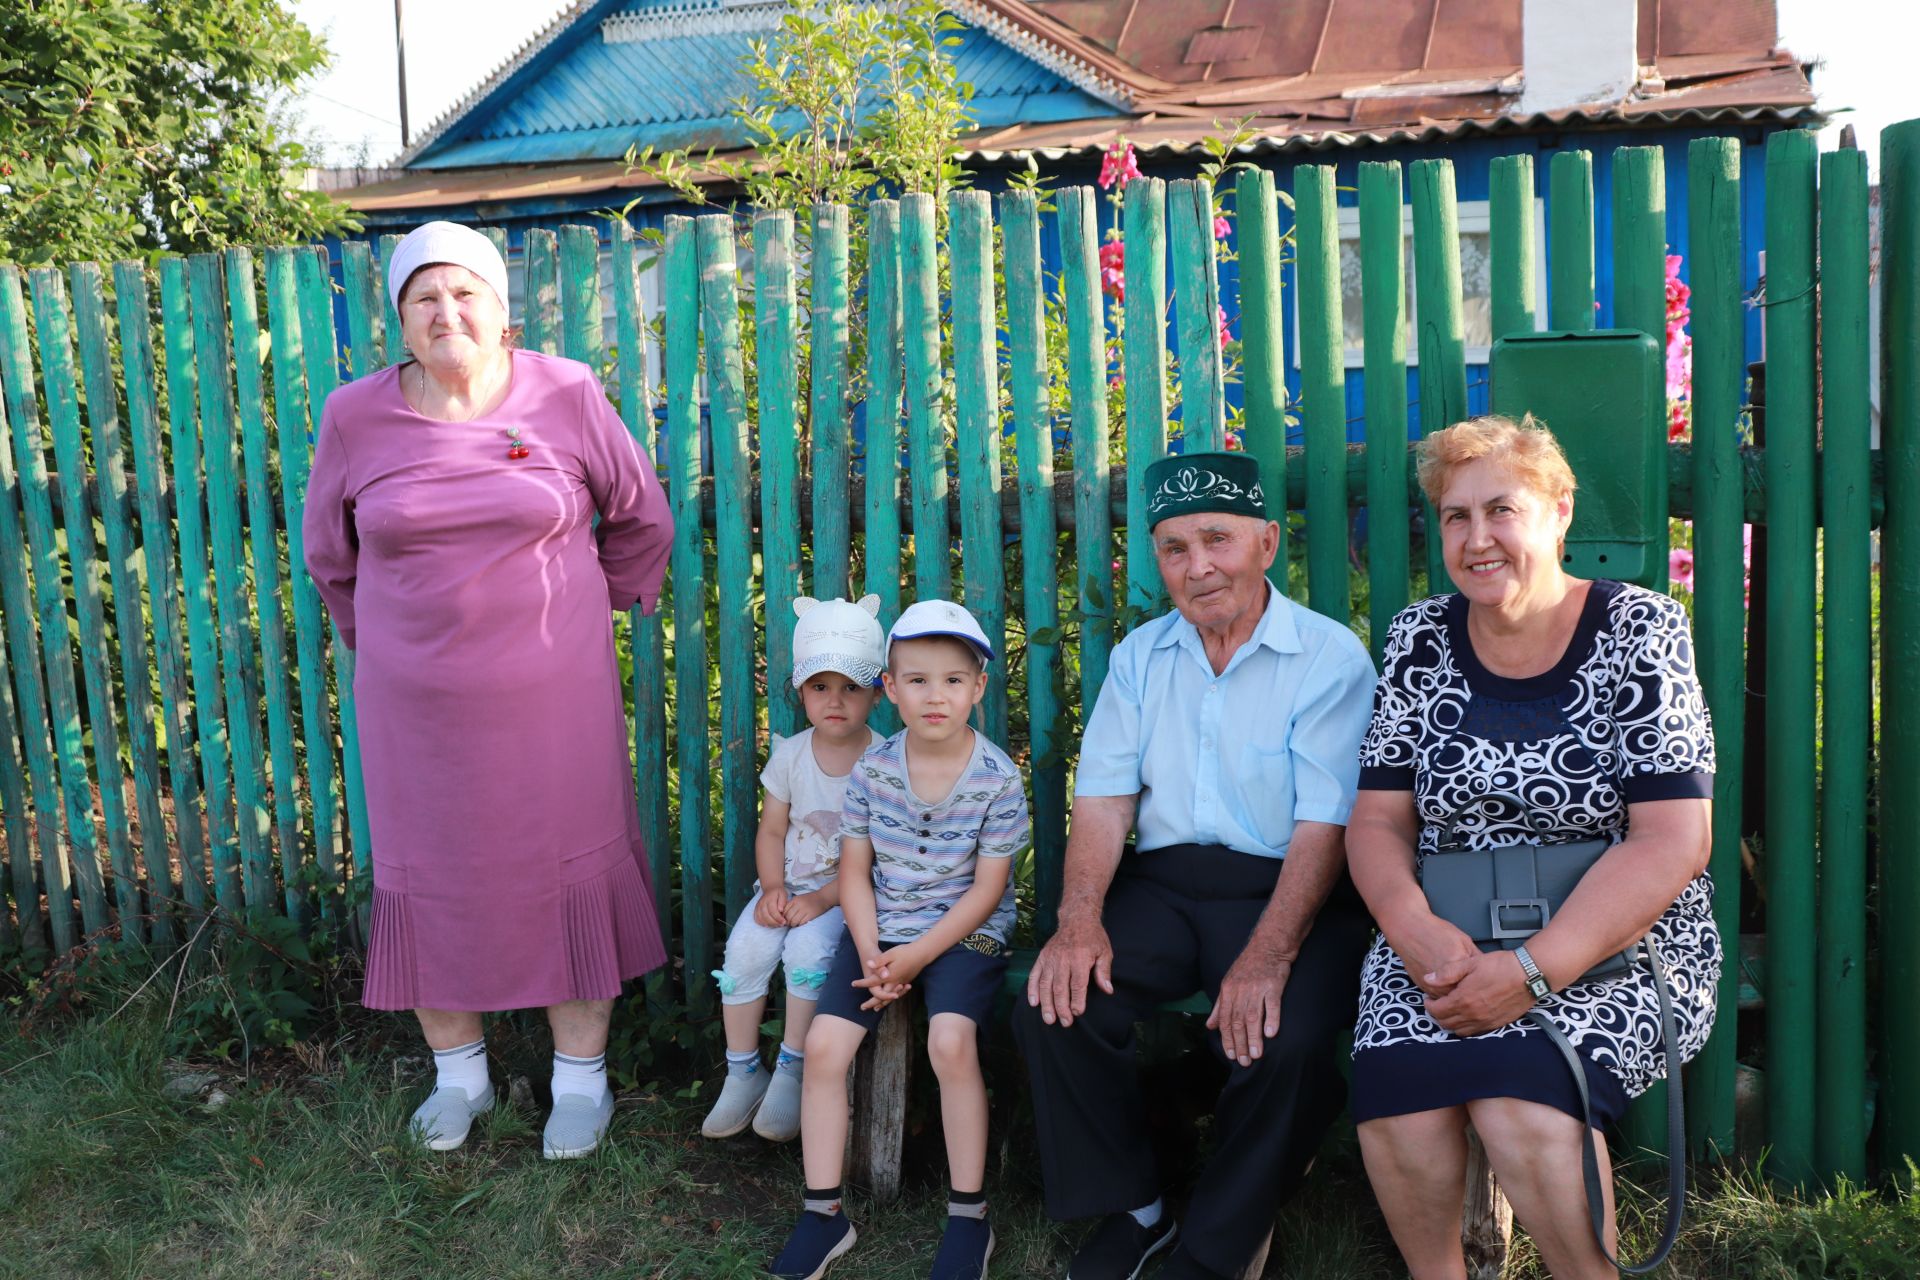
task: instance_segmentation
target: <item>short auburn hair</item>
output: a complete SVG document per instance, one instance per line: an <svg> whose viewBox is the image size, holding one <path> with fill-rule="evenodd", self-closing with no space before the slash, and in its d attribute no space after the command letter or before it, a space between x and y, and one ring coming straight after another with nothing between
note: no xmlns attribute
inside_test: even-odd
<svg viewBox="0 0 1920 1280"><path fill-rule="evenodd" d="M1529 414L1518 422L1501 415L1486 415L1469 419L1426 436L1418 445L1418 481L1429 502L1438 507L1452 470L1487 457L1494 457L1528 489L1553 499L1573 493L1577 487L1575 476L1558 442L1548 429Z"/></svg>

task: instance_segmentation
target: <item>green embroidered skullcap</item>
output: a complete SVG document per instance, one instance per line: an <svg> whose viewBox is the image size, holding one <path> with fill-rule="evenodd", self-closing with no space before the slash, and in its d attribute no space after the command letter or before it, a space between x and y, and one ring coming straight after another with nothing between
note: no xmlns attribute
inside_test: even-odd
<svg viewBox="0 0 1920 1280"><path fill-rule="evenodd" d="M1269 518L1256 459L1243 452L1202 452L1168 456L1151 464L1146 471L1148 525L1150 529L1166 519L1189 514L1219 512L1251 516L1263 520Z"/></svg>

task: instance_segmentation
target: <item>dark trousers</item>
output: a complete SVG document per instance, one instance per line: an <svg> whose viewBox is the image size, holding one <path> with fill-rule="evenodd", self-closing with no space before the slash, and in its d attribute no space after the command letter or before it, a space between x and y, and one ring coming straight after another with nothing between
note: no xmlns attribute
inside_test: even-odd
<svg viewBox="0 0 1920 1280"><path fill-rule="evenodd" d="M1135 1058L1135 1024L1164 1003L1203 990L1213 999L1271 896L1282 863L1197 844L1128 855L1107 896L1103 921L1114 946L1111 997L1090 983L1086 1013L1068 1026L1047 1026L1024 1000L1017 1001L1013 1029L1029 1066L1048 1212L1055 1219L1072 1219L1142 1208L1161 1194ZM1250 1066L1233 1065L1215 1107L1216 1146L1194 1190L1182 1240L1195 1261L1224 1276L1236 1276L1266 1250L1276 1210L1297 1188L1321 1140L1346 1100L1334 1036L1355 1017L1360 966L1373 927L1357 894L1343 874L1305 941L1284 990L1280 1030ZM1226 1063L1217 1031L1207 1039L1215 1056Z"/></svg>

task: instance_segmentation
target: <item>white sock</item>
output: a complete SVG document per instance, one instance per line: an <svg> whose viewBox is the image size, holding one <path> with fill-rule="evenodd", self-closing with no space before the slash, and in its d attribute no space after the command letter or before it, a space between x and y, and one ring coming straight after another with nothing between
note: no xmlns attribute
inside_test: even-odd
<svg viewBox="0 0 1920 1280"><path fill-rule="evenodd" d="M465 1091L469 1099L477 1099L487 1091L490 1085L484 1038L467 1044L444 1050L435 1050L436 1088L459 1088Z"/></svg>
<svg viewBox="0 0 1920 1280"><path fill-rule="evenodd" d="M1131 1211L1130 1215L1144 1228L1150 1229L1157 1225L1163 1215L1163 1198L1158 1197L1148 1205Z"/></svg>
<svg viewBox="0 0 1920 1280"><path fill-rule="evenodd" d="M803 1073L805 1053L782 1042L779 1047L776 1062L776 1071L794 1075Z"/></svg>
<svg viewBox="0 0 1920 1280"><path fill-rule="evenodd" d="M739 1052L726 1050L726 1059L729 1077L744 1077L753 1075L761 1065L758 1049Z"/></svg>
<svg viewBox="0 0 1920 1280"><path fill-rule="evenodd" d="M606 1077L604 1053L590 1058L574 1057L555 1052L553 1059L552 1095L557 1098L567 1093L585 1097L597 1104L603 1101L609 1093Z"/></svg>

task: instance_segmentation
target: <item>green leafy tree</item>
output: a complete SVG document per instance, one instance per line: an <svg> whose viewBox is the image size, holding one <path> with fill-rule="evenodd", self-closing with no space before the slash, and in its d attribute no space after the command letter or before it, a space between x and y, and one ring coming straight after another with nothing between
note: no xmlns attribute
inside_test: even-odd
<svg viewBox="0 0 1920 1280"><path fill-rule="evenodd" d="M204 251L236 243L285 243L356 225L346 208L322 193L299 190L292 180L310 161L304 144L289 137L271 102L326 61L324 44L273 0L0 0L0 260L24 264Z"/></svg>

